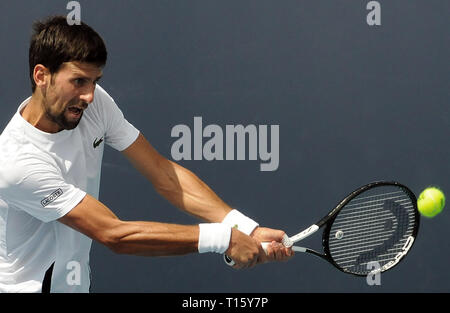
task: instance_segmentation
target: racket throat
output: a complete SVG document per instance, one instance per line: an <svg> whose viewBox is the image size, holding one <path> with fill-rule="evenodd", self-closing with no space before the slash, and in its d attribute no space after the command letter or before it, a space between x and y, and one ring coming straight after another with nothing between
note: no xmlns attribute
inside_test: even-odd
<svg viewBox="0 0 450 313"><path fill-rule="evenodd" d="M327 256L316 251L308 248L297 246L293 246L292 249L293 251L298 252L307 253L312 254L323 259L328 260Z"/></svg>

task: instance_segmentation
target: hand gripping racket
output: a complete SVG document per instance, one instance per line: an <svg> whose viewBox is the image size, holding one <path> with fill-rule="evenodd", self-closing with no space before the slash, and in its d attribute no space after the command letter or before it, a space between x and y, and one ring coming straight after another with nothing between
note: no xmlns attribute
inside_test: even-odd
<svg viewBox="0 0 450 313"><path fill-rule="evenodd" d="M285 236L283 244L297 252L303 252L315 255L329 262L343 272L360 276L365 276L389 270L400 262L411 248L418 233L420 218L417 208L417 200L413 192L400 183L382 181L371 183L361 187L350 194L338 204L335 208L319 221L301 232L289 238ZM318 231L323 227L322 241L323 254L311 249L292 245ZM234 261L225 255L225 260L230 266L234 265ZM266 250L269 243L262 243L262 247Z"/></svg>

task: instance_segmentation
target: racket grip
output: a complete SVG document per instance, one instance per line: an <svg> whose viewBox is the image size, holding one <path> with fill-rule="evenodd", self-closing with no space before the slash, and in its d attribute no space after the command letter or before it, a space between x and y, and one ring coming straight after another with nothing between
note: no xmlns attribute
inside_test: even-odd
<svg viewBox="0 0 450 313"><path fill-rule="evenodd" d="M282 244L286 247L292 247L293 243L287 235L285 234L282 240ZM224 260L226 264L230 266L234 266L235 264L235 263L230 257L225 254L224 255ZM261 246L266 254L267 254L267 249L271 242L263 242L262 241Z"/></svg>
<svg viewBox="0 0 450 313"><path fill-rule="evenodd" d="M293 243L287 235L285 234L282 240L282 243L285 247L289 248L293 246ZM271 242L262 242L261 245L263 249L266 253L267 255L267 249Z"/></svg>
<svg viewBox="0 0 450 313"><path fill-rule="evenodd" d="M270 244L270 242L262 242L261 245L265 253L267 254L267 249Z"/></svg>

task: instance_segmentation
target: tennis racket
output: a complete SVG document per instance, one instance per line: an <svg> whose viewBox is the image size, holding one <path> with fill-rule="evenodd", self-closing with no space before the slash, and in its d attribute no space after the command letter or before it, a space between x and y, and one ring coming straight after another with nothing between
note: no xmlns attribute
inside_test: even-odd
<svg viewBox="0 0 450 313"><path fill-rule="evenodd" d="M389 270L399 263L410 250L418 233L420 218L417 208L417 200L413 192L405 186L397 182L380 181L368 184L357 189L346 197L331 211L316 223L290 238L286 236L283 240L283 244L297 252L302 252L315 255L327 261L343 272L360 276L365 276ZM323 227L322 242L323 254L311 249L292 245L318 232ZM225 262L230 266L234 265L234 261L224 254ZM266 250L269 243L262 243L262 247Z"/></svg>

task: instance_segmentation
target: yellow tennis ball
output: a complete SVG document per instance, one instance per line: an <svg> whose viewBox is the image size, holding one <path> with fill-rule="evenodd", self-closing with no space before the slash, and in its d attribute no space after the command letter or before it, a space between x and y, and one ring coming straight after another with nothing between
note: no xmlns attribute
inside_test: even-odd
<svg viewBox="0 0 450 313"><path fill-rule="evenodd" d="M440 213L443 209L445 205L445 196L439 188L435 187L428 187L420 194L417 203L419 212L424 216L430 218L435 216Z"/></svg>

